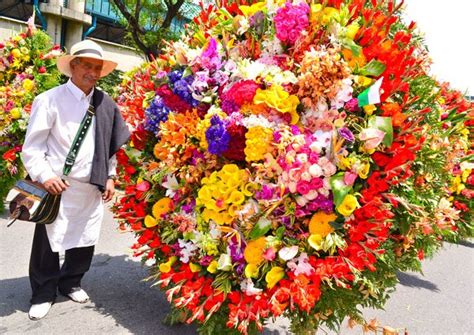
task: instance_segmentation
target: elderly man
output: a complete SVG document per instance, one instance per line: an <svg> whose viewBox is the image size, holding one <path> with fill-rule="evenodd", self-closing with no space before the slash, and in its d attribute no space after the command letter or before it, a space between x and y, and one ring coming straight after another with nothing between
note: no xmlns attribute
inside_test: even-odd
<svg viewBox="0 0 474 335"><path fill-rule="evenodd" d="M129 132L116 105L110 97L103 92L94 88L97 80L113 71L117 64L104 58L103 50L99 45L88 39L73 45L70 54L59 58L57 64L59 70L71 79L66 83L41 94L34 100L22 153L23 163L32 180L38 181L52 194L61 194L61 203L59 213L55 221L50 225L37 224L34 233L29 272L32 291L31 307L29 311L30 320L38 320L46 316L55 300L57 291L76 302L83 303L89 300L87 293L81 288L81 279L90 267L103 216L103 203L111 200L114 193L114 179L116 163L115 154L129 138ZM66 177L64 172L65 162L76 134L82 143L73 154L75 161ZM77 133L91 104L95 110L95 115L88 121L90 125L87 130ZM60 268L59 252L65 252L65 260Z"/></svg>

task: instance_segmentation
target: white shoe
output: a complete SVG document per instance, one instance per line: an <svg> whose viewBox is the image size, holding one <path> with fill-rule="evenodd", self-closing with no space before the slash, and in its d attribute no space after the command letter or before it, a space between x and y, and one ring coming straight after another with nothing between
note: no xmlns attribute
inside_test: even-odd
<svg viewBox="0 0 474 335"><path fill-rule="evenodd" d="M39 320L45 317L48 313L52 305L52 302L44 302L46 303L34 304L30 307L28 315L31 320Z"/></svg>
<svg viewBox="0 0 474 335"><path fill-rule="evenodd" d="M86 303L88 300L89 302L89 297L87 293L81 288L79 288L68 294L68 297L72 300L79 303Z"/></svg>

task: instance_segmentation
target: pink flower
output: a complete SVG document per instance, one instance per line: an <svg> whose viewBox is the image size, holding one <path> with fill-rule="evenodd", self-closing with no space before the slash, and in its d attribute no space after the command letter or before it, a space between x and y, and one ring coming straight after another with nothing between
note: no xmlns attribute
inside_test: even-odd
<svg viewBox="0 0 474 335"><path fill-rule="evenodd" d="M362 131L359 135L359 137L361 141L365 141L364 148L367 150L375 149L382 141L385 135L385 132L381 130L374 128L367 128Z"/></svg>
<svg viewBox="0 0 474 335"><path fill-rule="evenodd" d="M318 189L324 186L323 180L319 178L313 178L311 181L311 185L312 189Z"/></svg>
<svg viewBox="0 0 474 335"><path fill-rule="evenodd" d="M276 35L279 40L287 44L293 45L300 36L302 31L308 27L309 23L308 17L310 12L310 7L305 3L301 3L297 5L293 5L291 2L287 2L284 7L280 8L274 18L275 22Z"/></svg>
<svg viewBox="0 0 474 335"><path fill-rule="evenodd" d="M274 248L272 247L270 247L266 249L263 254L263 258L264 258L269 261L273 261L275 259L276 253Z"/></svg>
<svg viewBox="0 0 474 335"><path fill-rule="evenodd" d="M344 183L347 185L353 185L357 177L357 174L352 172L345 172L344 177Z"/></svg>
<svg viewBox="0 0 474 335"><path fill-rule="evenodd" d="M305 181L300 181L297 185L297 192L303 195L307 194L310 190L311 188L311 184L309 182Z"/></svg>

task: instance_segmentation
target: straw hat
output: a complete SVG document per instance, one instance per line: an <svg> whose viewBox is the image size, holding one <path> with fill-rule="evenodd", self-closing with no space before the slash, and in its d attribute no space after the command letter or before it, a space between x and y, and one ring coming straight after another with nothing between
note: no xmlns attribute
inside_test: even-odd
<svg viewBox="0 0 474 335"><path fill-rule="evenodd" d="M57 66L60 72L61 72L70 78L72 76L71 72L70 63L73 59L78 57L85 58L89 58L98 59L103 61L103 66L99 77L104 77L114 70L118 64L115 62L104 58L104 52L101 46L94 42L90 40L84 40L75 44L71 47L70 54L62 56L57 59Z"/></svg>

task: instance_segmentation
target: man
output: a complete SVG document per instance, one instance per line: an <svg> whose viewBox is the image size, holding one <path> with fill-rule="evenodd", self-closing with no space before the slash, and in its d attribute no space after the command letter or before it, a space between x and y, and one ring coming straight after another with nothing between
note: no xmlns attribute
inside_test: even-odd
<svg viewBox="0 0 474 335"><path fill-rule="evenodd" d="M55 300L57 291L76 302L83 303L89 300L87 293L81 288L81 279L90 267L103 216L103 203L111 200L114 193L115 153L129 139L129 132L116 105L110 97L101 91L94 88L97 80L113 71L118 64L104 58L102 48L91 40L85 40L72 46L71 54L60 57L57 62L58 69L71 79L66 83L40 94L34 101L22 152L23 163L32 180L38 181L52 194L61 194L61 203L59 213L55 221L48 225L37 224L35 228L29 270L32 295L29 317L33 320L38 320L46 316ZM96 108L89 130L78 136L84 136L82 145L76 155L75 163L67 177L62 174L65 161L81 122L91 104ZM60 267L59 262L59 252L65 252L64 264Z"/></svg>

